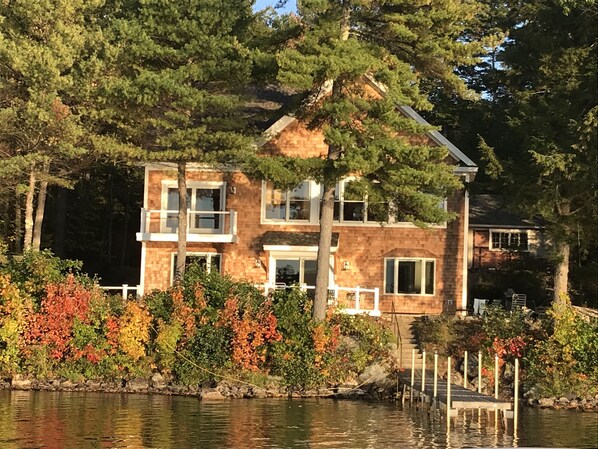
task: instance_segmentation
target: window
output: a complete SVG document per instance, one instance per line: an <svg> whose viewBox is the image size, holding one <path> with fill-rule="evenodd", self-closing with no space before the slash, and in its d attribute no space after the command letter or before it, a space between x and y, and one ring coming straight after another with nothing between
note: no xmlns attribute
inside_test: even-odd
<svg viewBox="0 0 598 449"><path fill-rule="evenodd" d="M288 286L295 284L305 284L309 286L315 286L317 266L316 259L303 257L299 258L293 258L291 257L286 259L275 259L275 280L276 284L284 284Z"/></svg>
<svg viewBox="0 0 598 449"><path fill-rule="evenodd" d="M271 181L266 183L265 192L265 219L269 220L286 221L309 221L311 209L310 181L304 181L292 190L286 190L276 189Z"/></svg>
<svg viewBox="0 0 598 449"><path fill-rule="evenodd" d="M385 260L385 293L390 294L434 295L435 277L435 260L431 259L413 259L391 258Z"/></svg>
<svg viewBox="0 0 598 449"><path fill-rule="evenodd" d="M499 250L528 251L529 248L528 235L527 231L491 231L490 249Z"/></svg>
<svg viewBox="0 0 598 449"><path fill-rule="evenodd" d="M224 184L196 184L187 189L187 200L189 212L189 227L188 232L193 233L211 233L221 231L223 222L221 214L213 212L220 212L224 210ZM178 188L168 186L166 193L166 208L169 212L166 213L165 225L167 232L177 232L178 226L178 213L179 201Z"/></svg>
<svg viewBox="0 0 598 449"><path fill-rule="evenodd" d="M187 253L185 260L185 266L188 267L193 264L197 264L203 269L208 272L214 271L219 272L221 271L221 255L216 253ZM174 279L174 275L176 271L177 257L176 253L173 253L172 257L171 284Z"/></svg>
<svg viewBox="0 0 598 449"><path fill-rule="evenodd" d="M368 203L367 198L355 191L351 185L351 180L346 180L338 183L335 188L334 220L340 222L387 222L389 214L388 204L384 203Z"/></svg>

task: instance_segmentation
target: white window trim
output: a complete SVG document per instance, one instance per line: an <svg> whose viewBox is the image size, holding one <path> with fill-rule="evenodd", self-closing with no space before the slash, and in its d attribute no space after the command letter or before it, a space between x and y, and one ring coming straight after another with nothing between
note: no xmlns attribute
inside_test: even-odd
<svg viewBox="0 0 598 449"><path fill-rule="evenodd" d="M222 272L222 260L223 254L216 252L187 252L186 257L207 257L207 264L208 272L212 271L211 270L212 262L212 256L220 256L220 272ZM176 268L174 264L177 253L172 251L171 255L170 266L170 285L172 286L174 282L174 273Z"/></svg>
<svg viewBox="0 0 598 449"><path fill-rule="evenodd" d="M529 230L523 229L509 229L491 228L489 234L489 241L488 245L490 251L501 252L509 251L512 252L530 252L530 235ZM497 248L493 247L493 234L500 234L504 233L513 234L525 234L527 237L527 248Z"/></svg>
<svg viewBox="0 0 598 449"><path fill-rule="evenodd" d="M178 188L178 184L177 181L169 180L161 180L161 198L160 203L161 207L160 220L160 233L170 233L168 228L166 226L167 213L164 211L168 210L168 190L174 188ZM220 211L226 211L226 182L216 181L187 181L187 189L204 189L202 188L212 189L219 188L221 191L221 200ZM224 224L224 216L221 215L219 230L215 229L211 232L208 230L195 231L191 229L188 229L188 233L210 234L209 233L221 234ZM190 203L188 206L188 210L193 211L194 207ZM192 204L194 200L194 196L192 194Z"/></svg>
<svg viewBox="0 0 598 449"><path fill-rule="evenodd" d="M437 263L435 258L402 257L388 257L384 259L383 271L384 273L384 282L383 289L384 295L401 296L421 296L432 297L436 295L437 273ZM412 262L422 262L421 282L423 293L401 293L397 292L387 293L386 288L386 265L389 260L395 261L394 278L394 284L396 289L398 289L398 263L403 261ZM425 266L427 261L432 261L434 264L434 276L433 291L431 294L425 293L426 277L425 278L426 273Z"/></svg>
<svg viewBox="0 0 598 449"><path fill-rule="evenodd" d="M310 179L310 220L292 220L270 219L266 218L266 181L262 181L261 196L261 203L260 224L274 225L276 226L287 225L300 226L315 225L319 224L320 206L320 184ZM396 221L391 215L388 222L381 223L376 221L342 221L334 220L333 227L380 227L403 228L419 228L411 222L402 222ZM437 224L430 224L428 228L437 229L447 229L447 222ZM446 198L442 203L442 206L446 212L448 206ZM343 183L355 179L354 177L344 178ZM365 204L367 215L367 198Z"/></svg>
<svg viewBox="0 0 598 449"><path fill-rule="evenodd" d="M299 225L312 225L318 223L319 215L319 197L317 192L319 192L318 185L315 181L310 180L306 180L309 184L310 217L306 220L291 219L278 219L266 218L267 186L267 181L262 181L261 196L261 205L260 224L273 224L284 225L288 224ZM287 189L287 195L292 189ZM288 216L288 206L285 210ZM287 202L290 200L287 196Z"/></svg>
<svg viewBox="0 0 598 449"><path fill-rule="evenodd" d="M271 286L275 284L276 274L276 259L306 259L317 260L317 249L314 251L272 251L269 253L268 264L268 282ZM329 286L331 287L335 285L334 266L334 256L331 255L329 265Z"/></svg>

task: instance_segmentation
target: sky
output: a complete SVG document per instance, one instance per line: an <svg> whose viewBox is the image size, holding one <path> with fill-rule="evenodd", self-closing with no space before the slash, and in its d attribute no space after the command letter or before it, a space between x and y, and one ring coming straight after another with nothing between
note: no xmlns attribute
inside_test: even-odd
<svg viewBox="0 0 598 449"><path fill-rule="evenodd" d="M264 8L268 6L274 6L277 2L277 0L257 0L254 7L255 10L259 10ZM294 10L297 8L295 7L296 1L294 0L288 0L287 3L284 8L280 9L279 12L283 12L287 11Z"/></svg>

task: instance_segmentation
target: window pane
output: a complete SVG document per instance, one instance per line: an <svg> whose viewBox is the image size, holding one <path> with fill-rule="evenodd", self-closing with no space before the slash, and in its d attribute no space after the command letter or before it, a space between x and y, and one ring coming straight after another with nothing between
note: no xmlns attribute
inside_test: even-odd
<svg viewBox="0 0 598 449"><path fill-rule="evenodd" d="M525 251L528 250L528 234L525 232L521 232L523 233L520 233L520 243L519 247L520 249Z"/></svg>
<svg viewBox="0 0 598 449"><path fill-rule="evenodd" d="M390 259L386 260L385 277L385 293L396 293L394 281L395 277L395 259Z"/></svg>
<svg viewBox="0 0 598 449"><path fill-rule="evenodd" d="M300 268L300 259L277 259L275 267L276 267L276 275L275 282L284 284L288 286L295 284L300 282L299 272Z"/></svg>
<svg viewBox="0 0 598 449"><path fill-rule="evenodd" d="M504 248L505 249L509 247L509 234L507 233L500 233L500 248Z"/></svg>
<svg viewBox="0 0 598 449"><path fill-rule="evenodd" d="M500 248L500 233L494 232L493 231L491 235L492 243L492 248Z"/></svg>
<svg viewBox="0 0 598 449"><path fill-rule="evenodd" d="M218 253L218 255L212 255L211 258L210 272L221 272L221 257Z"/></svg>
<svg viewBox="0 0 598 449"><path fill-rule="evenodd" d="M399 261L398 272L398 293L417 294L421 294L421 261Z"/></svg>
<svg viewBox="0 0 598 449"><path fill-rule="evenodd" d="M426 269L425 276L425 294L434 294L435 276L434 261L426 261L425 264Z"/></svg>
<svg viewBox="0 0 598 449"><path fill-rule="evenodd" d="M364 202L347 202L345 201L343 209L343 221L355 221L364 222Z"/></svg>
<svg viewBox="0 0 598 449"><path fill-rule="evenodd" d="M305 181L294 189L290 191L289 206L289 220L309 220L310 210L310 195L309 182Z"/></svg>
<svg viewBox="0 0 598 449"><path fill-rule="evenodd" d="M178 211L179 207L179 201L178 188L168 188L167 195L167 210L172 211ZM175 232L178 228L178 212L172 212L167 214L166 219L166 226L171 232ZM187 202L188 208L191 208L191 189L187 189Z"/></svg>
<svg viewBox="0 0 598 449"><path fill-rule="evenodd" d="M219 211L221 208L221 190L219 189L196 189L195 210L204 212L209 211ZM195 228L202 229L220 229L220 214L201 214L195 214L194 221Z"/></svg>
<svg viewBox="0 0 598 449"><path fill-rule="evenodd" d="M266 196L265 215L266 219L271 219L284 220L286 217L286 193L279 189L275 189L272 183L266 183Z"/></svg>

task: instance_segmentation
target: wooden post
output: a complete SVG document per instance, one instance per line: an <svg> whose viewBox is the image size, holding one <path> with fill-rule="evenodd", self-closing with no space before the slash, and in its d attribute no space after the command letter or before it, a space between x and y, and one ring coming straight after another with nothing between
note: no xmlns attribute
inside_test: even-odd
<svg viewBox="0 0 598 449"><path fill-rule="evenodd" d="M513 412L514 426L514 434L515 436L517 431L518 413L518 407L519 385L519 360L517 357L515 360L515 372L514 389L515 387L514 394L514 408Z"/></svg>
<svg viewBox="0 0 598 449"><path fill-rule="evenodd" d="M422 375L421 388L421 392L424 393L425 389L425 380L426 356L426 351L424 350L422 354Z"/></svg>
<svg viewBox="0 0 598 449"><path fill-rule="evenodd" d="M438 355L437 351L435 351L434 358L434 377L433 398L434 402L436 405L437 397L437 381L438 361Z"/></svg>
<svg viewBox="0 0 598 449"><path fill-rule="evenodd" d="M414 389L415 371L415 349L416 348L412 349L411 377L410 392L410 402L412 402L414 393Z"/></svg>
<svg viewBox="0 0 598 449"><path fill-rule="evenodd" d="M122 284L122 299L126 301L128 296L128 284Z"/></svg>
<svg viewBox="0 0 598 449"><path fill-rule="evenodd" d="M498 389L499 377L499 359L498 355L495 355L495 393L494 395L495 399L498 399L498 395L499 387Z"/></svg>
<svg viewBox="0 0 598 449"><path fill-rule="evenodd" d="M468 351L464 351L464 375L463 384L464 388L467 388L468 376Z"/></svg>
<svg viewBox="0 0 598 449"><path fill-rule="evenodd" d="M478 393L481 393L482 391L482 351L479 351L478 356Z"/></svg>
<svg viewBox="0 0 598 449"><path fill-rule="evenodd" d="M450 429L451 407L451 358L450 355L447 359L447 402L446 406L447 410L447 428Z"/></svg>

